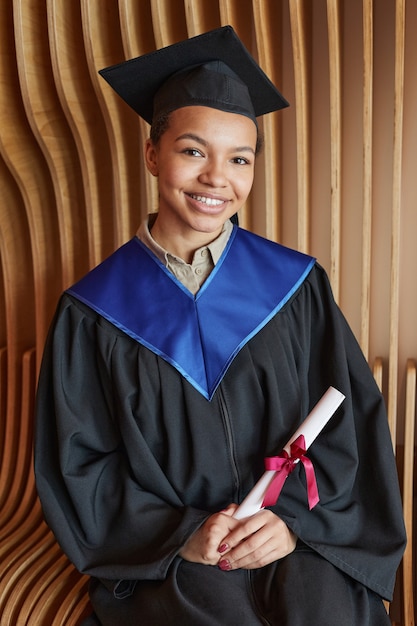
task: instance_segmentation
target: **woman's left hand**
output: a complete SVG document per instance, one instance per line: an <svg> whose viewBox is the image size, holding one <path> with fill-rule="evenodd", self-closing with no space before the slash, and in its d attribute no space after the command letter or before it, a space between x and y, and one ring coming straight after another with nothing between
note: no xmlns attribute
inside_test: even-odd
<svg viewBox="0 0 417 626"><path fill-rule="evenodd" d="M244 520L228 534L219 545L219 551L220 557L218 565L223 570L260 568L286 556L295 549L297 538L293 532L289 529L285 522L270 510L265 509Z"/></svg>

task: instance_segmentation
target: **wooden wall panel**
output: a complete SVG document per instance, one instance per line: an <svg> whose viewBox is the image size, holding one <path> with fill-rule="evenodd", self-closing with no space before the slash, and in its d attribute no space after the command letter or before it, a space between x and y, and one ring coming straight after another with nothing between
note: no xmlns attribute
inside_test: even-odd
<svg viewBox="0 0 417 626"><path fill-rule="evenodd" d="M406 226L414 224L417 181L410 164L417 158L415 114L417 96L414 71L417 43L410 26L417 18L417 2L401 0L217 0L3 0L0 20L0 559L4 566L0 574L0 626L28 623L42 626L76 624L88 609L87 578L79 576L61 553L43 521L31 467L34 389L47 330L61 291L133 235L143 216L157 208L157 181L146 173L142 149L150 128L117 97L98 74L98 69L230 22L250 50L292 104L288 110L267 116L261 123L266 145L258 160L253 193L239 215L242 225L260 234L315 255L328 271L335 295L354 330L386 399L393 442L398 454L409 542L397 593L399 599L391 609L393 622L406 626L414 625L414 545L413 526L417 335L412 313L417 310L414 269L417 265L417 248Z"/></svg>

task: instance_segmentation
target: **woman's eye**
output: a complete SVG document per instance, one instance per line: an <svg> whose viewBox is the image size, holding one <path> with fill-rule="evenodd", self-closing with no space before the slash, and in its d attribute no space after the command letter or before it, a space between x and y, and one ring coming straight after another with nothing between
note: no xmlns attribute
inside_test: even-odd
<svg viewBox="0 0 417 626"><path fill-rule="evenodd" d="M245 165L249 163L249 162L246 158L242 157L235 157L233 160L233 162L239 165Z"/></svg>
<svg viewBox="0 0 417 626"><path fill-rule="evenodd" d="M201 157L202 155L202 154L199 150L191 148L188 148L184 150L183 153L192 156Z"/></svg>

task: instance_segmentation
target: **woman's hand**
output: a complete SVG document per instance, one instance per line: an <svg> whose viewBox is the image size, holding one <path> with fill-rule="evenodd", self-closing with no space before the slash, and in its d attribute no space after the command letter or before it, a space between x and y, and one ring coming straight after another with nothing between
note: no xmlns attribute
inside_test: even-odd
<svg viewBox="0 0 417 626"><path fill-rule="evenodd" d="M291 553L294 549L296 544L296 537L283 521L270 510L263 510L248 518L237 520L232 517L237 505L233 504L223 511L209 517L206 521L189 539L179 553L181 557L188 561L219 566L223 570L260 568Z"/></svg>
<svg viewBox="0 0 417 626"><path fill-rule="evenodd" d="M264 509L252 516L244 519L225 536L219 547L221 557L218 565L223 570L260 568L286 556L295 549L297 538L293 532L289 529L285 522L270 510Z"/></svg>
<svg viewBox="0 0 417 626"><path fill-rule="evenodd" d="M223 538L239 525L239 521L231 517L238 506L233 504L223 511L210 516L200 528L189 538L178 554L184 559L191 562L213 565L217 565L219 560L220 555L218 549L222 542Z"/></svg>

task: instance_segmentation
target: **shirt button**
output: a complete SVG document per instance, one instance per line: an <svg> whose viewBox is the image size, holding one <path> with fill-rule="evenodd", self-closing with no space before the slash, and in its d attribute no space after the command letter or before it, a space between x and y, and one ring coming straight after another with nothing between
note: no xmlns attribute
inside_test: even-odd
<svg viewBox="0 0 417 626"><path fill-rule="evenodd" d="M200 268L196 268L195 272L197 275L201 275L202 273L202 269Z"/></svg>
<svg viewBox="0 0 417 626"><path fill-rule="evenodd" d="M206 248L201 251L201 255L202 257L206 257L208 253L208 249Z"/></svg>

